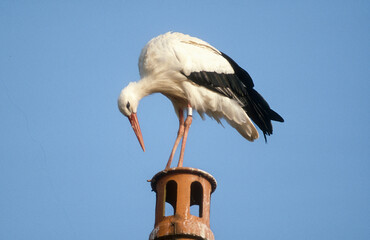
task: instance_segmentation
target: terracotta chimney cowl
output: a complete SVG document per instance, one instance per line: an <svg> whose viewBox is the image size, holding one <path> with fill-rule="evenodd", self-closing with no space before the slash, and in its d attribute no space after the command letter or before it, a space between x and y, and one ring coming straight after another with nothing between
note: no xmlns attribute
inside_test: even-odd
<svg viewBox="0 0 370 240"><path fill-rule="evenodd" d="M215 178L207 172L198 169L185 167L178 167L162 171L158 173L152 178L151 183L152 190L156 192L156 200L155 225L153 230L150 235L149 240L183 239L214 240L214 236L210 228L210 201L211 195L216 188L217 184ZM166 208L166 202L169 207ZM174 208L170 212L169 209Z"/></svg>

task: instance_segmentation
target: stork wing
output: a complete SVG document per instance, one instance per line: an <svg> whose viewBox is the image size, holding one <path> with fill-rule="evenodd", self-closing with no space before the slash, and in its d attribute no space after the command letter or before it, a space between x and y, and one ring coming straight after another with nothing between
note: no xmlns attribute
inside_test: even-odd
<svg viewBox="0 0 370 240"><path fill-rule="evenodd" d="M186 77L195 83L208 89L233 99L237 101L246 112L248 116L252 119L263 132L266 141L266 135L271 135L273 130L271 120L282 122L284 121L282 117L270 108L268 104L264 99L257 91L253 89L254 85L253 81L249 74L227 55L219 51L207 43L199 39L190 37L180 42L178 48L174 48L174 52L182 67L181 71Z"/></svg>

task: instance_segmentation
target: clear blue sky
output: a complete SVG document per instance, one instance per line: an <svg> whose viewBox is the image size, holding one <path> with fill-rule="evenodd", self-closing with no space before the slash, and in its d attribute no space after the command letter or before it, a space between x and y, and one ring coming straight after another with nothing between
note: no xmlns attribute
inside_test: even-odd
<svg viewBox="0 0 370 240"><path fill-rule="evenodd" d="M274 133L265 145L263 138L253 143L245 140L226 123L225 128L208 118L204 122L196 114L190 131L184 165L202 169L212 174L218 181L218 187L212 196L211 215L211 228L217 239L370 239L370 80L370 1L97 1L12 1L2 0L0 7L0 240L50 240L147 239L153 228L155 196L146 180L164 168L177 130L178 122L170 101L158 94L142 99L138 114L147 150L143 153L126 118L119 113L116 102L120 90L131 81L139 80L137 61L142 47L153 37L171 30L185 33L204 39L233 58L251 74L257 90L267 99L271 106L285 118L286 123L274 123Z"/></svg>

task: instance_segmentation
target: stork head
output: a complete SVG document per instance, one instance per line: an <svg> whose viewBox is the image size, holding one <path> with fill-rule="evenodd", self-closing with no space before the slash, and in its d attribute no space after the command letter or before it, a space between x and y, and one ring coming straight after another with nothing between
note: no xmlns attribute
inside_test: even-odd
<svg viewBox="0 0 370 240"><path fill-rule="evenodd" d="M139 99L138 94L135 90L136 83L132 81L127 87L122 90L118 99L118 105L120 112L128 118L131 125L143 150L145 152L145 148L143 139L140 127L137 116L137 110L139 102Z"/></svg>

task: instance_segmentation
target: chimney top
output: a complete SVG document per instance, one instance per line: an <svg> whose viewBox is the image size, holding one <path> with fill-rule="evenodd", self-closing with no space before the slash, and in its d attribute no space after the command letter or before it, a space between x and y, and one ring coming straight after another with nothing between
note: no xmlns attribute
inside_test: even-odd
<svg viewBox="0 0 370 240"><path fill-rule="evenodd" d="M174 167L176 168L172 168L165 170L161 171L154 175L152 179L150 180L151 182L152 191L157 192L156 187L157 181L165 175L175 174L184 173L201 176L202 177L209 181L211 185L211 192L212 194L215 190L217 186L217 182L215 178L210 174L205 171L199 169L187 167Z"/></svg>

